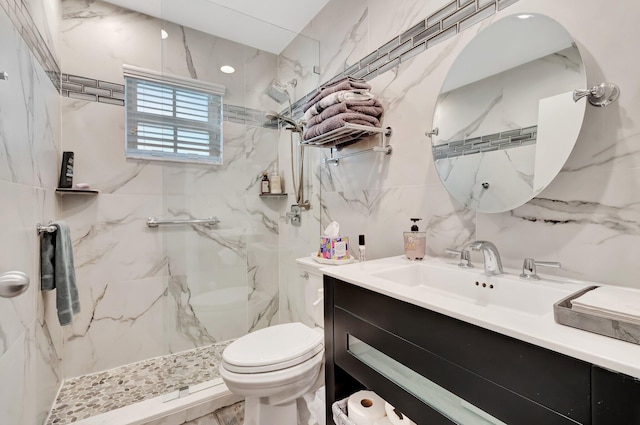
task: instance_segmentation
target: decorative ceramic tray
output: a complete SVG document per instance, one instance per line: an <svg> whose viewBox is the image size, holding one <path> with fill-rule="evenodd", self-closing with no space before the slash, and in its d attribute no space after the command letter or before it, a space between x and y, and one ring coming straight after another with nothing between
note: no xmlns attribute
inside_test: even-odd
<svg viewBox="0 0 640 425"><path fill-rule="evenodd" d="M354 261L356 259L352 256L349 256L348 259L340 260L325 259L325 258L317 256L317 253L311 253L311 258L317 262L322 264L333 265L339 265L348 264Z"/></svg>
<svg viewBox="0 0 640 425"><path fill-rule="evenodd" d="M592 290L599 286L591 286L573 294L561 300L554 305L554 318L557 323L602 335L618 339L636 344L640 344L640 327L636 324L604 317L593 313L585 313L573 310L571 301Z"/></svg>

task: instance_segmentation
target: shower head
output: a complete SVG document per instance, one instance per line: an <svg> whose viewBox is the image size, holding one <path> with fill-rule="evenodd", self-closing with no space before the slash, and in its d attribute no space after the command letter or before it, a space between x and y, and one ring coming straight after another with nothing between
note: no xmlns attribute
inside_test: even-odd
<svg viewBox="0 0 640 425"><path fill-rule="evenodd" d="M278 103L282 104L287 101L291 102L291 98L289 93L286 87L297 87L297 79L293 79L285 83L282 83L274 79L265 92L269 97Z"/></svg>
<svg viewBox="0 0 640 425"><path fill-rule="evenodd" d="M302 127L296 122L292 119L274 111L269 111L265 113L265 118L270 121L279 121L283 122L292 126L294 131L297 132L302 133Z"/></svg>

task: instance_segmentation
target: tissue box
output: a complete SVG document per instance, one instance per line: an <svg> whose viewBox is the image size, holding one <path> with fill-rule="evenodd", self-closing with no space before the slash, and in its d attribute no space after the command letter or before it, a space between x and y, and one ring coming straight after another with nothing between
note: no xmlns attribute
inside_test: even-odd
<svg viewBox="0 0 640 425"><path fill-rule="evenodd" d="M319 256L326 259L339 260L344 260L349 258L348 247L348 237L324 237L324 236L320 238L320 245Z"/></svg>

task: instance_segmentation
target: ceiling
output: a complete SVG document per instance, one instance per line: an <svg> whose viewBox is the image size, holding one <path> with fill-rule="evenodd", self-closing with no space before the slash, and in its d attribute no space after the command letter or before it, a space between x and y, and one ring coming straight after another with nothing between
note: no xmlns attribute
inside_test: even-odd
<svg viewBox="0 0 640 425"><path fill-rule="evenodd" d="M145 14L166 20L204 32L276 54L280 53L323 7L327 4L329 0L105 0L110 3Z"/></svg>

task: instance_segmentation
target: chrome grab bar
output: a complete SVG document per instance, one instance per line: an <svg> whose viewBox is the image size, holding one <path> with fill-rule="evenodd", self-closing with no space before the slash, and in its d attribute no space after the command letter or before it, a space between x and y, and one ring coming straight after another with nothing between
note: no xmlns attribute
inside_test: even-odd
<svg viewBox="0 0 640 425"><path fill-rule="evenodd" d="M0 275L0 297L7 298L13 298L23 293L28 289L30 282L29 276L25 273L20 271L10 271Z"/></svg>
<svg viewBox="0 0 640 425"><path fill-rule="evenodd" d="M212 226L216 225L220 223L219 219L215 217L209 217L205 219L197 219L175 220L162 220L156 217L149 217L146 223L147 226L153 228L157 227L161 225L186 224L201 224L205 226Z"/></svg>

